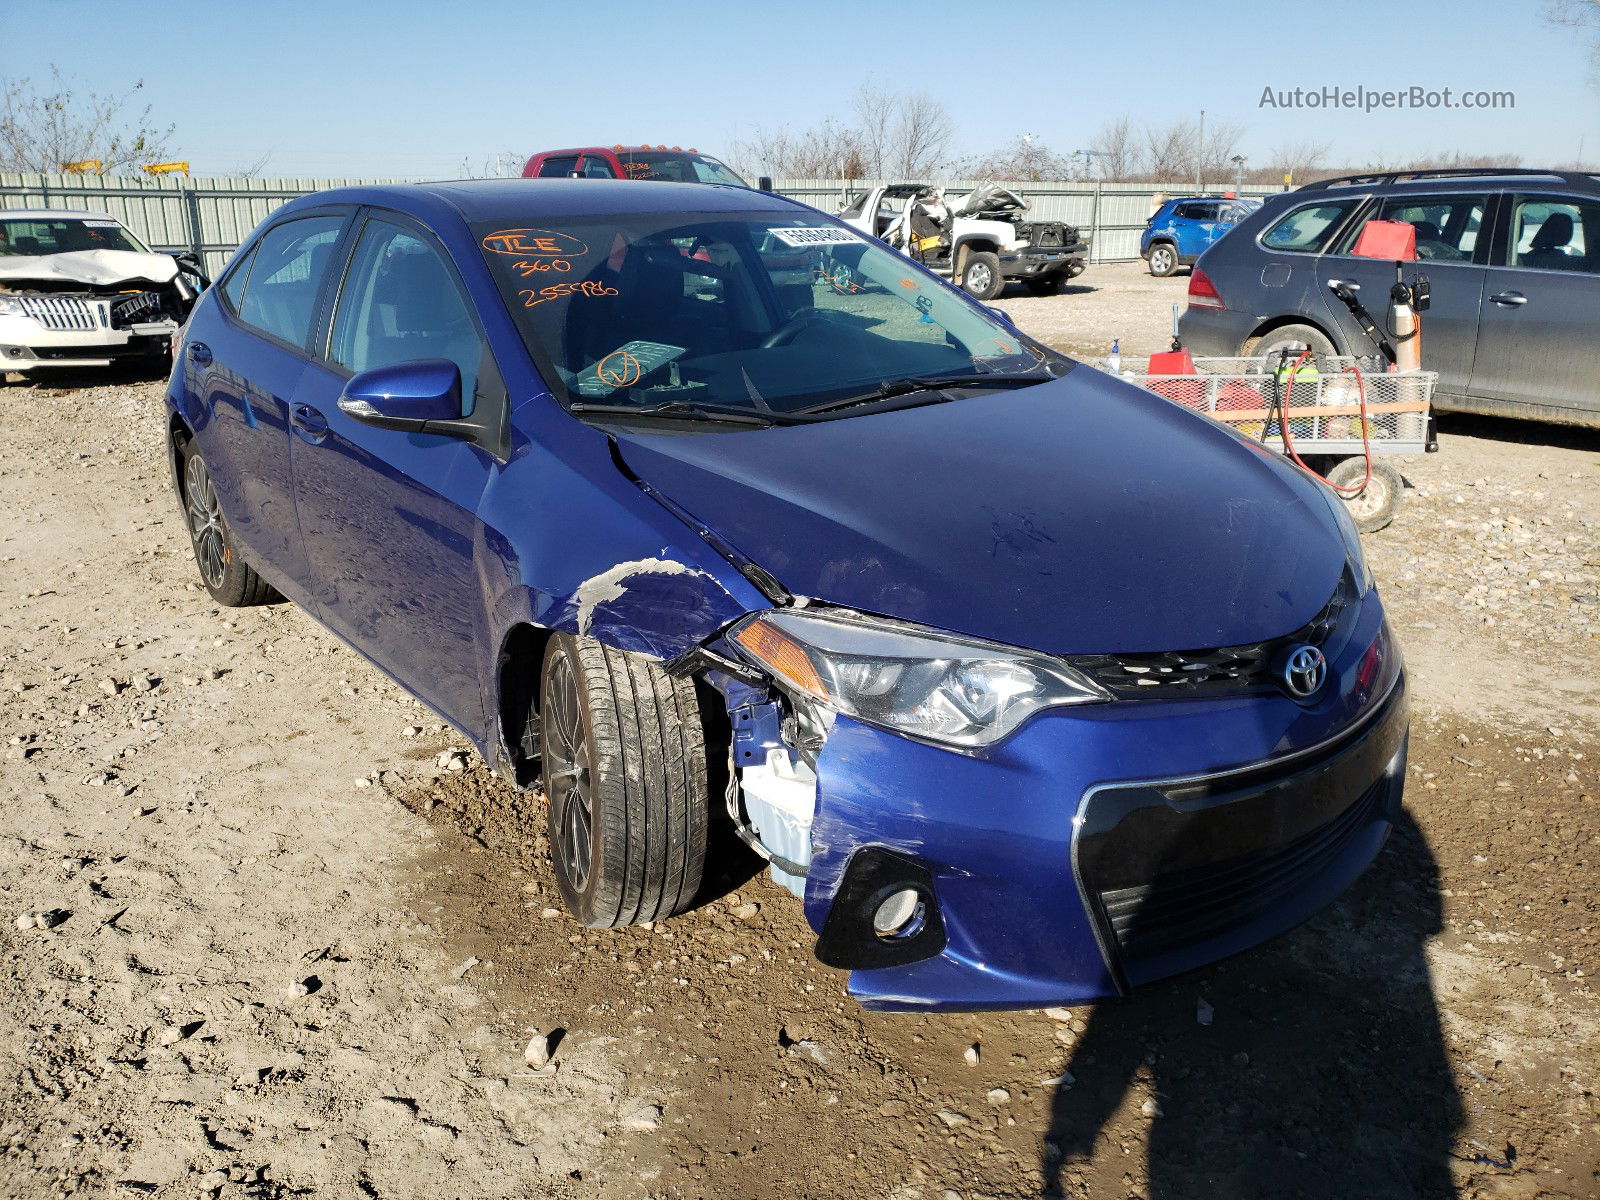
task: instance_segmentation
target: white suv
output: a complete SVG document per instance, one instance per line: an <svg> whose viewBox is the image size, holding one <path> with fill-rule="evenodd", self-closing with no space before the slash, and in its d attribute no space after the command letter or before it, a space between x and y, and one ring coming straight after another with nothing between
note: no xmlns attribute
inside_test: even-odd
<svg viewBox="0 0 1600 1200"><path fill-rule="evenodd" d="M98 367L130 359L152 359L167 353L171 336L181 326L206 282L191 257L152 252L114 218L100 212L53 210L0 210L0 382L7 372L32 373L40 369Z"/></svg>

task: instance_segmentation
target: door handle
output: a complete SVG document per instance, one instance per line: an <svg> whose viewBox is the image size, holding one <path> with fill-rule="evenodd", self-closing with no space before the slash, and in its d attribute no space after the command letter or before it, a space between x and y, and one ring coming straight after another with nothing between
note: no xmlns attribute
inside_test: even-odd
<svg viewBox="0 0 1600 1200"><path fill-rule="evenodd" d="M316 443L324 439L328 433L328 423L318 409L306 404L295 404L290 407L291 424L306 440Z"/></svg>
<svg viewBox="0 0 1600 1200"><path fill-rule="evenodd" d="M205 343L196 341L188 343L187 352L189 357L197 363L203 365L211 363L213 359L212 351Z"/></svg>
<svg viewBox="0 0 1600 1200"><path fill-rule="evenodd" d="M1492 303L1505 307L1517 307L1527 303L1527 297L1522 293L1515 291L1507 291L1490 296Z"/></svg>

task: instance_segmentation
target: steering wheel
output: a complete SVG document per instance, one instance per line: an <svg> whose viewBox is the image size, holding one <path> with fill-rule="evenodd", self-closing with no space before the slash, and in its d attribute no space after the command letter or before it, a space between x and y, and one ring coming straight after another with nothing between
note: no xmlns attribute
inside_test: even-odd
<svg viewBox="0 0 1600 1200"><path fill-rule="evenodd" d="M830 318L814 309L800 313L791 318L775 329L760 343L759 348L768 349L787 345L808 325L814 323L824 323Z"/></svg>

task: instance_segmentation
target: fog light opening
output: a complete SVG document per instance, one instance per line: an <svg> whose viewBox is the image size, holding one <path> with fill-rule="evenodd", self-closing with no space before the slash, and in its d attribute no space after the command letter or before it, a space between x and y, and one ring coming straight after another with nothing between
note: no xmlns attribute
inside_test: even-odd
<svg viewBox="0 0 1600 1200"><path fill-rule="evenodd" d="M886 940L898 940L915 936L924 926L927 909L920 891L912 887L900 887L889 891L877 904L873 912L872 923L874 932L878 938Z"/></svg>

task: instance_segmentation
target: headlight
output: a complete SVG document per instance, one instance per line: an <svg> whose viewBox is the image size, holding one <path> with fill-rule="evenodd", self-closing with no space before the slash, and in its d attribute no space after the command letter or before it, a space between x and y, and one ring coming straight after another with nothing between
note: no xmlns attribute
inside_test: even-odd
<svg viewBox="0 0 1600 1200"><path fill-rule="evenodd" d="M0 316L12 316L23 315L24 309L20 298L0 296Z"/></svg>
<svg viewBox="0 0 1600 1200"><path fill-rule="evenodd" d="M1329 488L1324 493L1344 542L1348 564L1353 578L1358 582L1360 595L1364 595L1374 587L1374 579L1365 559L1359 532L1343 500Z"/></svg>
<svg viewBox="0 0 1600 1200"><path fill-rule="evenodd" d="M734 627L730 640L742 656L770 673L781 684L842 714L915 737L966 748L988 746L1005 737L1031 716L1048 707L1108 701L1111 696L1058 660L1034 652L966 640L918 626L870 618L842 610L819 612L784 610L755 614Z"/></svg>

